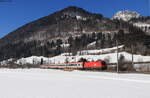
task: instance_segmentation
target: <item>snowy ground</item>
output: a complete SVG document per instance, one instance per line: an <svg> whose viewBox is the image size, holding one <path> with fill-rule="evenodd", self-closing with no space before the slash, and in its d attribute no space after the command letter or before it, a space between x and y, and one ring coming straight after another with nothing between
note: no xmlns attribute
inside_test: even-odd
<svg viewBox="0 0 150 98"><path fill-rule="evenodd" d="M138 74L118 74L114 73L96 72L87 72L77 71L67 72L58 70L42 69L0 69L0 98L150 98L150 75Z"/></svg>

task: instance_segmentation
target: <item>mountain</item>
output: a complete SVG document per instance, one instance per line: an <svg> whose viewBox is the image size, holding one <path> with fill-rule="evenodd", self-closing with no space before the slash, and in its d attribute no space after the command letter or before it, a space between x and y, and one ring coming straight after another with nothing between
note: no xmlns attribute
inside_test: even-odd
<svg viewBox="0 0 150 98"><path fill-rule="evenodd" d="M61 36L65 35L64 36L77 33L85 32L103 31L106 30L111 30L114 28L110 28L110 25L113 25L115 28L115 24L110 20L105 18L100 14L91 13L84 10L84 9L72 6L59 11L52 14L39 19L25 25L10 33L6 36L0 40L0 45L5 45L9 43L19 43L20 41L27 42L34 40L40 40L51 39L55 38L60 35L60 31L61 32ZM110 22L109 23L109 24L106 23Z"/></svg>
<svg viewBox="0 0 150 98"><path fill-rule="evenodd" d="M146 49L143 51L137 49L135 53L146 53L148 54L150 52L147 52L149 43L146 43L147 47L142 45L145 45L145 42L142 40L150 37L145 35L144 31L141 30L141 29L134 26L128 22L126 21L118 20L114 20L104 17L102 14L94 13L89 12L81 8L79 8L75 6L70 6L54 13L36 20L24 25L17 29L11 32L7 35L4 37L0 39L0 60L2 60L12 58L18 58L32 56L32 55L39 56L44 56L49 57L53 56L58 55L64 52L70 52L76 55L76 52L85 49L93 49L98 48L96 49L109 48L115 46L116 46L116 41L117 39L119 43L119 45L126 44L125 46L127 51L130 51L129 46L134 42L133 39L138 41L133 44L137 44L137 46L141 47L143 46ZM91 43L95 43L91 45Z"/></svg>
<svg viewBox="0 0 150 98"><path fill-rule="evenodd" d="M113 17L113 19L119 19L120 21L120 19L124 21L128 21L132 19L133 18L139 18L141 15L138 13L134 11L130 11L126 10L124 11L120 11L116 13Z"/></svg>

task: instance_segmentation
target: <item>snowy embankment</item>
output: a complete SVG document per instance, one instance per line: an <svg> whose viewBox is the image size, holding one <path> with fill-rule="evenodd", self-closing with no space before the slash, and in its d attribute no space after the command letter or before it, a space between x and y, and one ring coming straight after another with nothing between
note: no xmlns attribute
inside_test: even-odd
<svg viewBox="0 0 150 98"><path fill-rule="evenodd" d="M81 58L85 58L89 61L93 61L94 59L94 61L102 59L100 60L107 60L105 59L109 60L110 63L116 63L117 61L117 54L115 53L108 53L110 54L95 55L82 55L70 56L60 55L50 58L43 57L31 56L33 57L24 58L17 60L17 63L20 64L24 64L28 63L29 64L33 64L34 62L36 63L40 63L41 59L43 58L44 62L44 63L48 64L46 63L62 63L66 62L66 60L70 62L76 62L80 60ZM150 60L150 56L144 56L138 55L134 55L134 62L149 62ZM126 52L121 52L120 51L119 56L122 55L124 56L127 61L131 61L132 59L132 55Z"/></svg>
<svg viewBox="0 0 150 98"><path fill-rule="evenodd" d="M66 61L69 62L76 62L80 60L82 58L84 58L88 60L88 61L105 60L109 61L109 63L116 63L117 61L117 55L116 51L117 47L113 47L113 48L102 49L98 50L84 50L77 53L77 55L73 56L72 56L71 52L70 54L68 53L63 53L60 55L53 57L49 58L41 56L33 56L25 58L18 59L18 60L14 62L21 65L24 64L40 64L42 59L44 63L44 64L57 63L65 63ZM134 55L134 62L149 62L150 60L150 56ZM131 61L132 59L132 55L130 53L124 52L120 52L118 56L123 55L127 61ZM10 60L6 60L1 62L0 61L1 65L7 65L8 62L12 60L13 59L8 59ZM119 49L123 48L123 45L118 47ZM112 51L114 51L114 53L109 53ZM104 53L106 54L103 54ZM92 55L93 54L95 55Z"/></svg>
<svg viewBox="0 0 150 98"><path fill-rule="evenodd" d="M0 94L0 98L150 98L149 89L150 91L150 75L138 74L118 74L114 73L94 72L86 72L78 71L66 72L57 70L43 69L0 69L0 92L3 92Z"/></svg>
<svg viewBox="0 0 150 98"><path fill-rule="evenodd" d="M91 54L104 54L109 53L113 51L116 51L117 49L117 47L113 47L111 48L100 49L98 50L99 49L91 50L84 50L77 53L77 55L84 54L88 55ZM118 45L118 49L121 49L125 46L123 45L119 46Z"/></svg>

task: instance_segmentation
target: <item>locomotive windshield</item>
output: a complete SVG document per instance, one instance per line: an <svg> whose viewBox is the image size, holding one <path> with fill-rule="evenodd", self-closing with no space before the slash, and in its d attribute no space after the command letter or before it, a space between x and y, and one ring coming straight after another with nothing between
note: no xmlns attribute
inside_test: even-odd
<svg viewBox="0 0 150 98"><path fill-rule="evenodd" d="M106 65L106 62L104 61L101 62L103 63L101 64Z"/></svg>

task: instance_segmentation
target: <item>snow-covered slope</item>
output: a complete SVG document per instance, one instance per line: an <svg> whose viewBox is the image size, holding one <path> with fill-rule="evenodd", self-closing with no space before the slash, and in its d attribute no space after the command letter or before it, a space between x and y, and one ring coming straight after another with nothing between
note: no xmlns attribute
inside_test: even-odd
<svg viewBox="0 0 150 98"><path fill-rule="evenodd" d="M96 49L94 50L83 50L78 52L77 54L80 55L80 54L85 55L86 54L87 55L92 54L90 55L95 54L102 54L106 53L104 54L112 52L117 50L117 47L114 47L110 48L98 49L100 50ZM125 46L123 45L119 46L118 45L118 49L121 49ZM92 42L90 45L93 44Z"/></svg>
<svg viewBox="0 0 150 98"><path fill-rule="evenodd" d="M16 61L17 64L22 64L20 65L24 64L22 65L27 64L40 64L41 63L41 59L45 60L43 61L48 61L48 58L41 56L37 57L39 56L30 56L32 57L22 58Z"/></svg>
<svg viewBox="0 0 150 98"><path fill-rule="evenodd" d="M61 55L50 58L49 59L50 62L52 63L56 62L54 63L62 63L66 62L66 58L69 62L74 62L78 61L82 58L85 58L89 61L95 61L100 59L103 60L107 60L105 59L109 60L110 63L116 63L117 61L117 54L115 53L107 53L109 54L95 55L83 55L69 56L63 56ZM144 56L138 55L134 55L134 62L146 62L150 61L150 56ZM123 55L127 61L131 61L132 59L132 55L129 53L125 52L121 52L118 54L120 55L118 56Z"/></svg>
<svg viewBox="0 0 150 98"><path fill-rule="evenodd" d="M128 21L133 18L137 18L140 17L140 14L134 11L130 11L126 10L124 11L120 11L116 13L113 17L113 19L118 19L121 20L119 19L126 21Z"/></svg>
<svg viewBox="0 0 150 98"><path fill-rule="evenodd" d="M25 58L21 58L15 61L15 63L23 65L21 64L40 64L42 59L44 64L59 63L65 63L66 61L69 62L76 62L80 60L82 58L84 58L88 60L88 61L105 60L109 61L111 63L116 63L117 61L117 55L116 51L117 47L112 47L113 48L109 48L97 50L85 50L77 52L77 55L73 56L72 53L63 53L57 56L56 56L49 58L41 56L37 57L39 56L33 56ZM134 55L134 62L149 62L150 60L150 56ZM132 59L132 55L130 53L124 52L120 52L118 56L123 55L127 61L131 61ZM1 65L6 65L13 59L8 59L10 60L7 60L0 62ZM121 49L123 48L123 44L122 46L120 46L117 48Z"/></svg>
<svg viewBox="0 0 150 98"><path fill-rule="evenodd" d="M1 95L0 93L0 98L150 98L149 89L150 91L150 75L138 74L118 74L114 73L96 72L89 72L77 71L67 72L58 70L42 69L0 69L0 89Z"/></svg>
<svg viewBox="0 0 150 98"><path fill-rule="evenodd" d="M92 61L101 60L99 59L104 60L109 60L110 63L116 63L117 61L117 54L115 53L107 53L109 54L95 55L82 55L70 56L60 55L50 58L42 57L39 57L35 56L26 58L22 58L18 60L17 61L18 64L40 64L41 60L41 58L43 58L45 64L52 63L62 63L66 62L66 60L70 62L76 62L80 60L81 58L85 58L89 61ZM150 60L150 56L144 56L138 55L134 55L134 62L149 62ZM124 56L127 61L131 61L132 59L132 55L129 53L125 52L121 52L120 51L119 56L122 55Z"/></svg>

